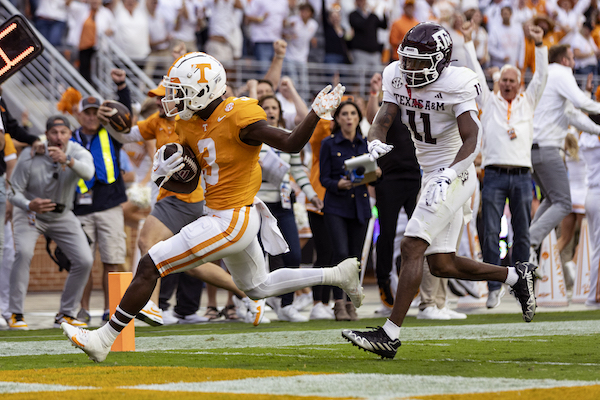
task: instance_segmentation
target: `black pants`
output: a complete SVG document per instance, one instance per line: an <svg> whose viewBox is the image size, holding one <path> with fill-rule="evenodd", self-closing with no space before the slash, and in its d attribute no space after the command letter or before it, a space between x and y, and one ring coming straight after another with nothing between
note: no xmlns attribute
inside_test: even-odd
<svg viewBox="0 0 600 400"><path fill-rule="evenodd" d="M357 257L360 261L363 246L367 230L368 222L361 223L359 220L352 218L345 218L331 214L324 214L325 222L331 238L333 249L332 260L332 264L336 265L340 262L349 257ZM344 298L344 293L341 288L335 287L333 289L334 299L337 300Z"/></svg>
<svg viewBox="0 0 600 400"><path fill-rule="evenodd" d="M190 315L195 313L199 310L203 285L203 281L182 272L171 274L161 278L161 283L159 295L159 307L164 310L169 309L169 299L177 288L176 299L176 304L174 308L175 313L184 316Z"/></svg>
<svg viewBox="0 0 600 400"><path fill-rule="evenodd" d="M379 216L380 234L377 240L376 247L377 252L376 269L377 278L379 287L383 287L389 279L389 275L392 269L393 264L394 242L396 232L398 215L402 206L410 219L416 206L418 195L420 188L420 180L388 180L384 179L375 186L377 205Z"/></svg>
<svg viewBox="0 0 600 400"><path fill-rule="evenodd" d="M79 53L79 72L89 83L93 85L91 73L91 61L96 51L93 47L88 49L80 50Z"/></svg>
<svg viewBox="0 0 600 400"><path fill-rule="evenodd" d="M314 262L314 267L332 267L332 262L333 246L328 232L325 225L324 216L313 212L308 212L309 223L312 231L314 248L316 253L316 259ZM312 288L314 301L320 301L326 305L330 299L330 294L333 287L329 285L317 285Z"/></svg>

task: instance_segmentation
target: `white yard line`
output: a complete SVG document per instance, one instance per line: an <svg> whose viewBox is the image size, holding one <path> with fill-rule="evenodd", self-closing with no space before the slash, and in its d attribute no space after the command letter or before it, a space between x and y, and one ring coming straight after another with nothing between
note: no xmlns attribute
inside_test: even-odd
<svg viewBox="0 0 600 400"><path fill-rule="evenodd" d="M541 388L584 386L598 384L598 382L564 381L546 379L540 380L497 378L471 378L447 376L396 375L380 374L330 374L328 375L303 375L287 377L252 378L237 380L128 386L127 388L143 390L228 393L240 393L338 397L357 397L369 399L396 399L403 397L444 394L480 393Z"/></svg>
<svg viewBox="0 0 600 400"><path fill-rule="evenodd" d="M257 332L230 334L190 335L174 335L136 338L136 351L143 351L201 349L202 350L276 347L286 347L328 345L347 343L341 336L341 328L332 330L265 332ZM548 336L575 336L597 334L600 330L600 320L578 321L499 324L414 327L402 328L401 337L402 342L445 340L472 340L505 339L517 337ZM16 342L6 341L0 342L0 357L45 354L70 354L82 352L71 346L66 338L61 341L24 341Z"/></svg>

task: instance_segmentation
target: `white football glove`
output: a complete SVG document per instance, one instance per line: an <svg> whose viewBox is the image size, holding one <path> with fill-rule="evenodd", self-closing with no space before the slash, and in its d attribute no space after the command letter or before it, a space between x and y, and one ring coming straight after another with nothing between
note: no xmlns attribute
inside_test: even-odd
<svg viewBox="0 0 600 400"><path fill-rule="evenodd" d="M377 139L374 140L368 143L368 151L370 160L373 161L377 160L380 157L386 154L392 150L394 146L384 143Z"/></svg>
<svg viewBox="0 0 600 400"><path fill-rule="evenodd" d="M322 89L316 97L311 106L314 111L320 118L329 120L333 120L332 113L338 107L341 102L342 96L346 88L339 83L331 93L329 92L333 86L329 85Z"/></svg>
<svg viewBox="0 0 600 400"><path fill-rule="evenodd" d="M171 155L168 159L164 160L164 154L165 146L162 146L155 154L153 164L153 171L150 178L161 187L170 179L172 175L180 170L184 167L182 152L177 152ZM163 178L161 182L156 182L161 178Z"/></svg>
<svg viewBox="0 0 600 400"><path fill-rule="evenodd" d="M447 189L455 178L457 178L457 174L455 170L451 168L445 168L438 175L431 179L427 186L425 194L425 201L427 206L431 206L440 202L441 201L446 201Z"/></svg>

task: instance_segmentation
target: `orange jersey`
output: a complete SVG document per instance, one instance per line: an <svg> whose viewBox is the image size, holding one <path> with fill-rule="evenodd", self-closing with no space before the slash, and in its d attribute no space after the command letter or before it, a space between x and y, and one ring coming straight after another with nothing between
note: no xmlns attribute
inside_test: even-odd
<svg viewBox="0 0 600 400"><path fill-rule="evenodd" d="M156 139L156 148L158 149L164 145L170 143L179 143L179 138L175 132L175 121L160 117L158 111L139 123L137 125L143 138L147 140ZM183 194L171 192L161 188L158 195L157 200L173 195L184 202L191 203L195 203L204 200L204 193L200 184L196 190L189 194Z"/></svg>
<svg viewBox="0 0 600 400"><path fill-rule="evenodd" d="M319 199L323 200L325 195L326 189L320 184L320 149L322 140L331 134L331 121L323 119L321 119L317 124L309 141L312 151L312 163L309 177L311 185L317 194ZM314 212L318 212L316 208L310 204L307 203L307 209Z"/></svg>
<svg viewBox="0 0 600 400"><path fill-rule="evenodd" d="M239 136L241 129L253 123L266 119L266 114L255 99L229 97L218 106L206 121L195 115L188 121L177 119L175 128L182 144L188 145L194 152L201 166L205 187L206 206L215 210L223 210L243 207L253 204L255 196L260 188L262 180L262 173L258 162L261 146L254 146L243 143Z"/></svg>
<svg viewBox="0 0 600 400"><path fill-rule="evenodd" d="M16 159L16 154L17 152L11 137L9 133L5 133L5 141L4 156L5 160ZM10 158L11 155L15 155L11 157Z"/></svg>

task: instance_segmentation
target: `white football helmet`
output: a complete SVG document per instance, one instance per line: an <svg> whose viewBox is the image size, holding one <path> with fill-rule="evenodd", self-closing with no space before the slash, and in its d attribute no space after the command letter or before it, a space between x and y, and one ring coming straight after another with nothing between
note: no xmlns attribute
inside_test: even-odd
<svg viewBox="0 0 600 400"><path fill-rule="evenodd" d="M192 117L194 113L203 109L210 103L225 93L226 89L226 73L221 63L213 57L203 52L192 52L184 55L175 61L163 79L163 85L166 89L166 93L161 102L168 118L179 115L181 119L188 120Z"/></svg>

